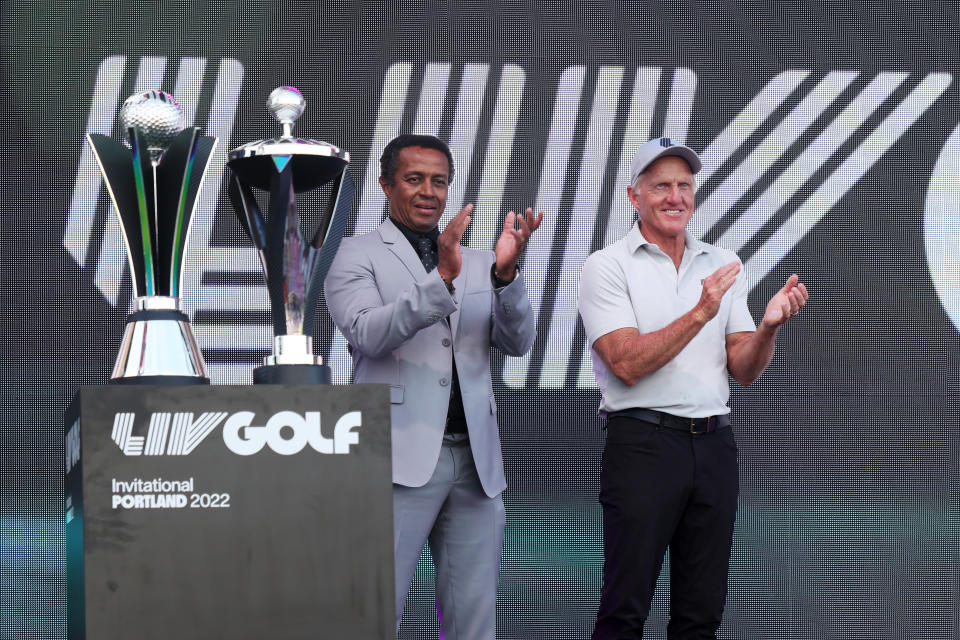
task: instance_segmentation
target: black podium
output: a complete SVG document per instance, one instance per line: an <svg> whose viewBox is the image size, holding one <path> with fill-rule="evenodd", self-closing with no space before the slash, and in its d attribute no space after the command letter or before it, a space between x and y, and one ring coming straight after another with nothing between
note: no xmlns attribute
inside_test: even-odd
<svg viewBox="0 0 960 640"><path fill-rule="evenodd" d="M142 386L93 386L79 390L66 414L65 485L69 639L102 640L126 638L180 640L392 639L394 635L393 536L388 388L382 385Z"/></svg>

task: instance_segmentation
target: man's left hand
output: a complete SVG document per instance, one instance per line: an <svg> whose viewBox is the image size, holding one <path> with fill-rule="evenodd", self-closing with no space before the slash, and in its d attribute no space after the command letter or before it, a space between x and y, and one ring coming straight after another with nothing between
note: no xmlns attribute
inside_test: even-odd
<svg viewBox="0 0 960 640"><path fill-rule="evenodd" d="M505 219L503 229L495 247L495 256L496 262L495 273L498 278L506 282L512 281L515 277L517 269L517 263L525 248L531 234L539 227L544 215L542 210L534 217L532 208L528 207L522 216L516 214L512 211L508 213Z"/></svg>
<svg viewBox="0 0 960 640"><path fill-rule="evenodd" d="M809 299L809 295L806 286L800 281L797 274L793 274L788 279L784 287L773 296L767 306L761 323L771 328L776 328L790 320L799 313Z"/></svg>

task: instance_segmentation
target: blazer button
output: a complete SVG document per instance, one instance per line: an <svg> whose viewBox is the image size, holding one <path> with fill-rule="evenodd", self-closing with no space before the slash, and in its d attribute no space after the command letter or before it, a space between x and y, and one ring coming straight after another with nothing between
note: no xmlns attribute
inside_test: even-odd
<svg viewBox="0 0 960 640"><path fill-rule="evenodd" d="M448 386L449 384L449 380L446 378L441 378L439 381L440 385L444 387Z"/></svg>
<svg viewBox="0 0 960 640"><path fill-rule="evenodd" d="M448 347L452 344L451 343L450 339L444 338L442 341L442 346L447 347Z"/></svg>

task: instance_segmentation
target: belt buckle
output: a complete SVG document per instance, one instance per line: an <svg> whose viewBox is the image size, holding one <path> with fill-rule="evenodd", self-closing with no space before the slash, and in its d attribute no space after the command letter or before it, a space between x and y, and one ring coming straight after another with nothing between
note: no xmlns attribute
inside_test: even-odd
<svg viewBox="0 0 960 640"><path fill-rule="evenodd" d="M709 433L711 431L710 426L710 422L711 418L709 416L706 420L706 429L702 431L696 430L696 422L697 418L690 418L690 433L693 435L701 435Z"/></svg>

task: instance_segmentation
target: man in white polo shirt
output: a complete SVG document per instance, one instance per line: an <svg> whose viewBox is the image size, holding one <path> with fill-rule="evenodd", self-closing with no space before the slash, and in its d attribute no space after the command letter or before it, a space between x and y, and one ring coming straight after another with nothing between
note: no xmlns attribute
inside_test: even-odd
<svg viewBox="0 0 960 640"><path fill-rule="evenodd" d="M685 230L694 212L694 176L702 165L695 151L666 137L642 144L635 154L627 193L638 214L638 222L624 238L587 258L581 274L579 306L601 395L600 411L608 419L600 482L605 557L602 594L592 640L641 638L665 552L671 548L671 615L667 631L669 639L715 638L722 616L739 487L736 444L728 422L729 375L744 386L753 382L771 362L778 328L798 313L808 299L807 289L794 274L768 304L758 328L747 309L748 283L737 254L699 241Z"/></svg>

